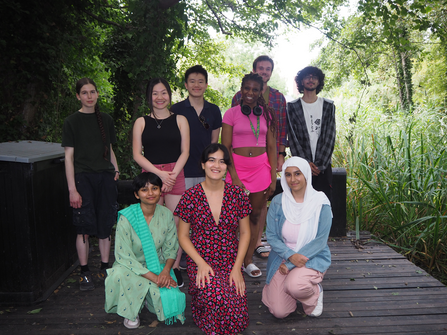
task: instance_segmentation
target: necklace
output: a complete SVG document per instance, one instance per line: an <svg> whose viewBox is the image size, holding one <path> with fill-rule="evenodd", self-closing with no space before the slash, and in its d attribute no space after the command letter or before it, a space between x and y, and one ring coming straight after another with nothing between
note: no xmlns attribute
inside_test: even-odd
<svg viewBox="0 0 447 335"><path fill-rule="evenodd" d="M157 129L160 129L161 127L161 125L165 119L162 119L160 123L159 123L157 118L155 112L152 112L154 117L154 119L157 124Z"/></svg>
<svg viewBox="0 0 447 335"><path fill-rule="evenodd" d="M256 144L258 147L258 140L260 132L260 116L257 116L257 130L255 130L252 122L248 114L247 116L249 119L252 131L256 139Z"/></svg>

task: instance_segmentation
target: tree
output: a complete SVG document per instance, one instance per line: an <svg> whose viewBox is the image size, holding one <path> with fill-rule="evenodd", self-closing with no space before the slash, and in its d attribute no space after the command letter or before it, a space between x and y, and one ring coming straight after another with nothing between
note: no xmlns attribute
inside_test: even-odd
<svg viewBox="0 0 447 335"><path fill-rule="evenodd" d="M0 94L0 141L32 139L60 142L63 119L79 107L74 95L74 85L77 79L86 76L92 77L99 86L102 110L113 113L120 143L117 153L121 164L127 165L129 171L136 168L131 165L129 133L134 119L145 111L145 91L149 79L159 76L167 78L174 88L182 87L183 68L193 61L189 57L194 57L219 75L238 73L239 67L228 62L222 63L222 47L210 35L210 27L226 37L239 37L249 42L259 42L272 47L279 23L285 23L296 29L317 21L326 22L336 17L336 8L347 0L315 0L304 2L293 0L231 0L227 1L209 0L57 0L49 0L41 3L30 0L0 0L2 8L0 27L0 77L4 88ZM216 91L210 90L209 95L216 101L224 99ZM326 29L325 23L321 23L321 29Z"/></svg>
<svg viewBox="0 0 447 335"><path fill-rule="evenodd" d="M92 25L89 16L81 11L87 1L65 0L37 2L29 0L13 0L11 1L1 1L2 10L0 32L0 78L3 89L0 94L0 141L23 139L45 139L52 140L60 138L61 122L67 113L66 109L75 110L72 102L74 95L73 89L75 78L90 73L102 73L101 65L97 56L101 53L100 42L103 32L101 25ZM51 124L44 122L49 119Z"/></svg>
<svg viewBox="0 0 447 335"><path fill-rule="evenodd" d="M340 23L340 29L331 36L336 42L330 41L323 49L317 62L331 74L328 87L338 87L349 78L356 80L370 92L370 99L376 100L380 97L390 97L381 102L387 108L398 105L408 111L414 102L413 65L423 60L419 56L427 43L433 43L435 39L445 40L445 29L440 29L446 22L438 18L445 7L436 6L436 12L421 1L406 2L402 1L371 1L360 1L357 13ZM394 99L393 95L399 96L398 102L387 104Z"/></svg>

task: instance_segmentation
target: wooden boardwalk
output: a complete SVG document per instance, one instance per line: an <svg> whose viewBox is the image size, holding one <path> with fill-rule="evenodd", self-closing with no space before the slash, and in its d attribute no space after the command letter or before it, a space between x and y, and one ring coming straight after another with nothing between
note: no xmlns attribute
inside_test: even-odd
<svg viewBox="0 0 447 335"><path fill-rule="evenodd" d="M324 293L324 310L322 316L315 318L305 317L299 304L296 312L281 320L275 319L261 302L261 294L265 279L264 274L260 280L246 277L249 303L250 325L242 334L409 334L447 334L447 287L388 247L374 242L363 245L364 249L356 249L348 238L329 241L333 262L323 281ZM141 328L134 330L128 330L123 326L121 317L104 313L104 286L100 281L96 281L96 290L88 292L79 291L77 281L77 270L64 281L64 282L46 301L34 306L0 306L0 334L139 334L143 335L176 334L203 334L192 321L188 295L185 325L176 324L170 327L160 323L154 327L149 326L157 319L144 308L141 316ZM96 247L91 253L92 265L99 265L99 252ZM257 263L265 273L266 261L257 260ZM32 315L28 312L41 308L40 312ZM187 283L182 290L187 294Z"/></svg>

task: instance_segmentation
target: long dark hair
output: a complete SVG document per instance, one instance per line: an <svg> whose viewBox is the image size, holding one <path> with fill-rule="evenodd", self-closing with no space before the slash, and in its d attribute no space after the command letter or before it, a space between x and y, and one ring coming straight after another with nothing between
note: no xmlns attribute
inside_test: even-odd
<svg viewBox="0 0 447 335"><path fill-rule="evenodd" d="M103 158L108 161L109 148L107 144L106 136L101 113L100 114L100 109L98 103L96 103L94 108L96 117L97 117L97 121L99 126L102 139L104 145L104 149ZM90 84L94 86L96 91L97 91L97 86L95 82L91 79L86 77L78 80L76 84L76 92L79 96L81 90L84 85Z"/></svg>
<svg viewBox="0 0 447 335"><path fill-rule="evenodd" d="M264 98L262 92L258 98L257 102L263 109L263 114L269 128L276 134L277 126L276 114L273 108L269 107ZM249 73L244 76L241 83L241 92L242 88L247 81L252 81L256 82L260 84L260 90L263 90L264 83L262 77L256 73Z"/></svg>
<svg viewBox="0 0 447 335"><path fill-rule="evenodd" d="M171 104L172 100L172 92L169 84L165 78L159 77L160 78L155 78L150 81L147 87L146 93L146 97L148 105L151 111L153 111L152 99L152 95L154 86L160 83L164 85L168 93L170 102L169 104Z"/></svg>

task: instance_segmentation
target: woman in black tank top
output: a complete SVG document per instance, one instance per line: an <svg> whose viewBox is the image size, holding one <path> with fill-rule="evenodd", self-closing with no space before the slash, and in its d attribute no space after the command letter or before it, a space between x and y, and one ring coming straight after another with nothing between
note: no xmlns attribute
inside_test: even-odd
<svg viewBox="0 0 447 335"><path fill-rule="evenodd" d="M147 99L150 109L150 114L137 119L134 124L133 131L133 158L143 170L154 173L161 178L163 183L162 190L162 195L158 204L165 204L168 209L174 211L185 189L183 168L189 156L189 147L190 143L189 126L187 119L181 115L174 115L169 109L171 102L171 90L167 81L163 78L155 78L149 83L147 91ZM178 256L173 267L179 281L182 279L178 269L182 250L179 248ZM175 222L178 228L178 217L174 216ZM179 286L183 283L178 282Z"/></svg>

